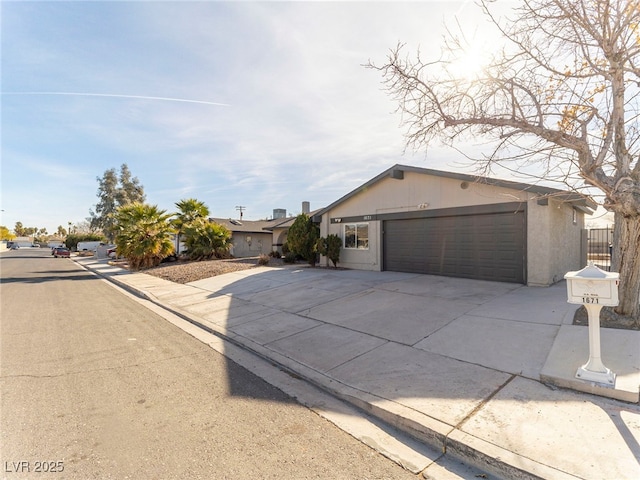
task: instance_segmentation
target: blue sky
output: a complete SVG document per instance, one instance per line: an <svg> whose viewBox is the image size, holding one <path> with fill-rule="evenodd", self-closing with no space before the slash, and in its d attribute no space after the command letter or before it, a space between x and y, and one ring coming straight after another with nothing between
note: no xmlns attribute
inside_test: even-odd
<svg viewBox="0 0 640 480"><path fill-rule="evenodd" d="M206 202L213 217L238 217L236 206L245 206L244 219L269 218L274 208L285 208L290 215L301 212L301 201L309 201L313 210L327 205L395 163L455 171L470 171L458 153L435 146L427 152L404 152L403 130L393 102L381 88L379 73L361 66L369 60L382 62L390 48L403 41L413 53L418 47L425 57L438 57L445 23L457 18L470 25L477 23L478 11L470 1L380 2L153 2L149 1L69 2L1 2L2 53L1 224L12 229L16 222L53 231L62 226L83 221L97 202L97 177L125 162L144 187L148 202L173 212L177 201L189 197Z"/></svg>

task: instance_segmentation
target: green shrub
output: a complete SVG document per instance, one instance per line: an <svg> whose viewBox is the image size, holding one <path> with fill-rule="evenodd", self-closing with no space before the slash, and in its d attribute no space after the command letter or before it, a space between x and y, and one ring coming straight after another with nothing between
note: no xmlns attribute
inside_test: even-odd
<svg viewBox="0 0 640 480"><path fill-rule="evenodd" d="M274 258L278 258L278 260L282 256L280 252L276 250L269 252L269 256Z"/></svg>
<svg viewBox="0 0 640 480"><path fill-rule="evenodd" d="M106 242L107 240L105 236L101 234L95 233L85 233L81 234L71 234L67 235L64 243L66 247L73 251L77 250L77 245L79 242L92 241L97 241Z"/></svg>
<svg viewBox="0 0 640 480"><path fill-rule="evenodd" d="M318 240L317 245L317 249L320 254L328 257L333 264L336 269L339 261L340 251L342 247L342 242L341 238L337 235L333 234L329 234L326 238L323 237Z"/></svg>
<svg viewBox="0 0 640 480"><path fill-rule="evenodd" d="M284 257L283 262L289 264L294 264L296 261L296 254L292 252L287 252Z"/></svg>

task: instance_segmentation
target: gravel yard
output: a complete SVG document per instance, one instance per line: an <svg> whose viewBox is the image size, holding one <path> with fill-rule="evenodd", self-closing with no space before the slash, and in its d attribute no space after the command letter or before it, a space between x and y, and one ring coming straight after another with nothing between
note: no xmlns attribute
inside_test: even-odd
<svg viewBox="0 0 640 480"><path fill-rule="evenodd" d="M152 275L177 283L183 284L223 274L254 268L259 266L257 257L250 258L241 258L220 260L196 261L180 261L165 263L153 268L142 270L142 273ZM283 263L281 259L271 258L267 266L281 266Z"/></svg>

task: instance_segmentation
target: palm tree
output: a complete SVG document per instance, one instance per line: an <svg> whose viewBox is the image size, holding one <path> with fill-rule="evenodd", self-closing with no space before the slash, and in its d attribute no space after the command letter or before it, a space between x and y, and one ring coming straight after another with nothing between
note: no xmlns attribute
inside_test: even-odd
<svg viewBox="0 0 640 480"><path fill-rule="evenodd" d="M172 222L176 230L176 243L175 247L176 253L179 253L179 246L180 238L185 229L191 225L198 219L206 219L209 215L209 209L205 203L192 198L188 199L183 199L175 204L179 210Z"/></svg>
<svg viewBox="0 0 640 480"><path fill-rule="evenodd" d="M189 258L193 260L203 260L215 258L224 258L229 255L231 232L223 225L200 218L193 221L185 228L185 241Z"/></svg>
<svg viewBox="0 0 640 480"><path fill-rule="evenodd" d="M161 210L155 205L139 203L133 203L118 208L115 215L115 223L117 230L116 241L115 239L117 255L126 257L132 270L155 266L174 251L170 236L174 231L170 221L171 214L167 214L165 210Z"/></svg>

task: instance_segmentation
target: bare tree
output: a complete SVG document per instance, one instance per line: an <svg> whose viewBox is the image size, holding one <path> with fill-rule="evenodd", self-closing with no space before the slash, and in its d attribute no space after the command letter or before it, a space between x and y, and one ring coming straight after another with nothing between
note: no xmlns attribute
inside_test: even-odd
<svg viewBox="0 0 640 480"><path fill-rule="evenodd" d="M451 64L468 47L464 29L447 33L441 56L433 61L423 61L419 52L414 56L405 55L403 44L392 48L383 66L371 62L366 66L382 72L384 86L397 102L406 128L407 147L421 149L437 140L458 149L464 139L480 136L490 142L490 148L474 159L483 173L498 165L515 170L535 168L543 179L563 182L572 189L597 195L601 204L615 215L613 267L620 272L620 304L615 311L640 323L640 147L639 143L640 45L640 0L523 0L510 19L498 17L490 0L480 0L478 7L504 40L503 48L493 53L488 65L474 77L454 73Z"/></svg>

